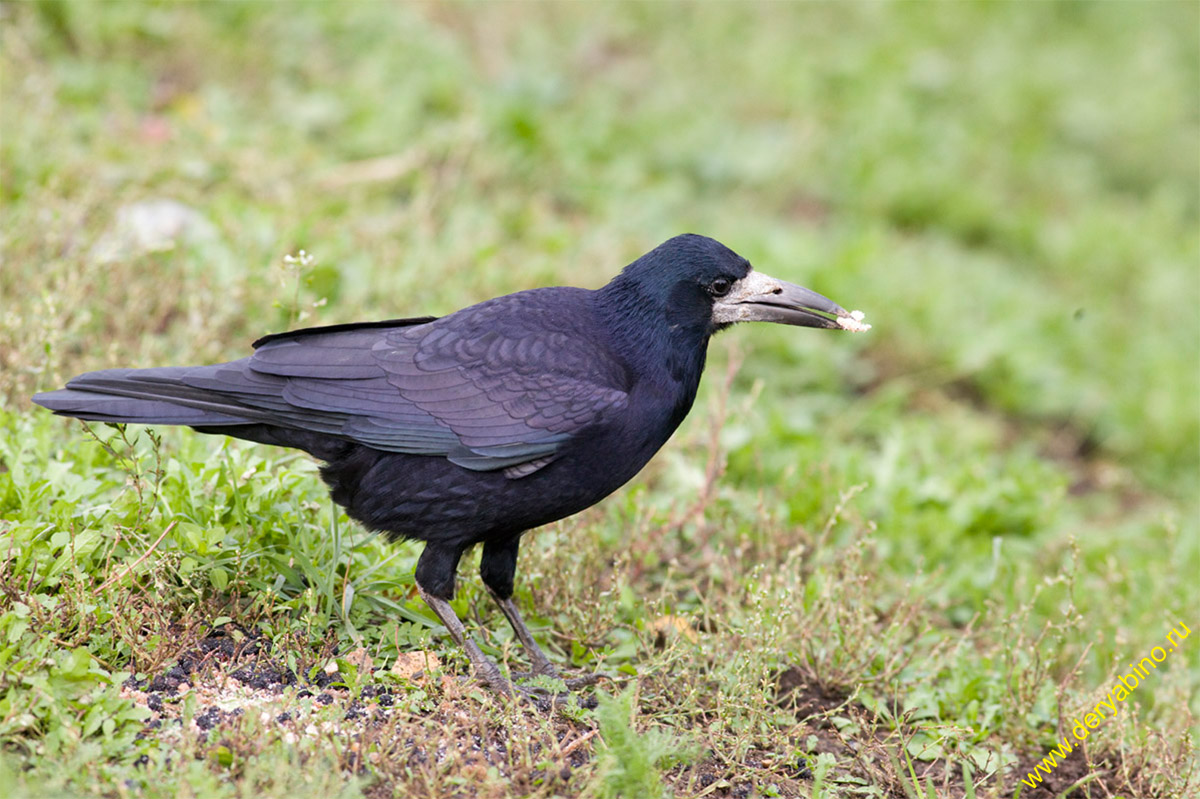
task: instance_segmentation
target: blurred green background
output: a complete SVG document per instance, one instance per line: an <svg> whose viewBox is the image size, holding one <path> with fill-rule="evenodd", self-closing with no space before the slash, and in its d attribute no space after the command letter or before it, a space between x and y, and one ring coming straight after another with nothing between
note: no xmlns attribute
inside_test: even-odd
<svg viewBox="0 0 1200 799"><path fill-rule="evenodd" d="M0 397L4 404L0 507L10 540L34 548L50 502L107 502L123 480L118 472L63 495L41 480L80 471L79 430L32 409L27 397L88 369L241 358L255 337L292 326L448 312L498 294L541 285L601 286L623 265L672 235L689 231L716 237L766 271L863 310L875 329L862 337L746 327L719 336L697 414L623 502L669 515L705 483L706 424L729 357L742 359L719 440L729 466L717 492L716 535L688 528L643 557L649 580L688 547L736 547L757 506L782 525L818 529L848 491L879 552L873 573L886 593L927 572L938 625L963 625L984 607L1010 609L1038 597L1031 626L1079 614L1052 659L1065 669L1091 645L1079 690L1098 688L1112 668L1157 643L1174 620L1200 625L1200 22L1195 2L895 3L0 3L0 194ZM1143 697L1149 713L1200 712L1200 644L1171 663L1177 681ZM598 536L612 552L626 548L615 510ZM305 248L316 265L293 268L282 260ZM192 454L218 441L175 443Z"/></svg>

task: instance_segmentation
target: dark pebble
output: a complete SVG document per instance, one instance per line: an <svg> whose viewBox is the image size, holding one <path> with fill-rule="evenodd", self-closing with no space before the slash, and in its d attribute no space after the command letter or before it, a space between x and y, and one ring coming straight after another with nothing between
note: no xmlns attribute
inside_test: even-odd
<svg viewBox="0 0 1200 799"><path fill-rule="evenodd" d="M202 730L208 730L220 723L222 714L218 708L214 707L210 707L203 710L195 719L197 726Z"/></svg>

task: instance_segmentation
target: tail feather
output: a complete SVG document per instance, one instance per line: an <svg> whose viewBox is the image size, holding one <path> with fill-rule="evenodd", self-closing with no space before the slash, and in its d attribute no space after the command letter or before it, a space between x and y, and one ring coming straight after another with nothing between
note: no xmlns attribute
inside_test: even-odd
<svg viewBox="0 0 1200 799"><path fill-rule="evenodd" d="M183 425L234 425L265 421L263 411L244 406L235 397L187 385L184 381L189 373L199 372L216 367L166 367L151 369L113 369L87 373L72 379L65 389L37 394L32 398L34 402L61 415L93 421Z"/></svg>
<svg viewBox="0 0 1200 799"><path fill-rule="evenodd" d="M247 421L238 417L202 409L182 406L168 401L110 395L76 389L64 389L37 394L32 398L34 402L53 411L57 414L89 421L173 425L238 424Z"/></svg>

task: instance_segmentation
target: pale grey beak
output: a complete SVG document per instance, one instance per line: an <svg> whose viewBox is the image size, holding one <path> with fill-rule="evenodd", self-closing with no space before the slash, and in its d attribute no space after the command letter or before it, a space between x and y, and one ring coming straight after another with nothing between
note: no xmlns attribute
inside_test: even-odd
<svg viewBox="0 0 1200 799"><path fill-rule="evenodd" d="M713 301L713 320L717 327L743 321L763 321L798 326L832 329L844 329L860 332L871 327L861 321L862 313L848 311L833 301L809 289L780 280L758 272L753 271L735 283L729 294Z"/></svg>

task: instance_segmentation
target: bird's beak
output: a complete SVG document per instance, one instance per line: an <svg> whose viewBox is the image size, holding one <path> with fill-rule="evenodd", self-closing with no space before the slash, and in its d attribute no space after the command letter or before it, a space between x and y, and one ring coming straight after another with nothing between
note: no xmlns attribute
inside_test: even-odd
<svg viewBox="0 0 1200 799"><path fill-rule="evenodd" d="M735 283L729 294L713 301L713 322L720 326L742 321L764 321L799 326L833 329L844 329L859 333L871 328L863 322L861 312L850 312L831 300L806 288L783 281L752 270L745 278Z"/></svg>

